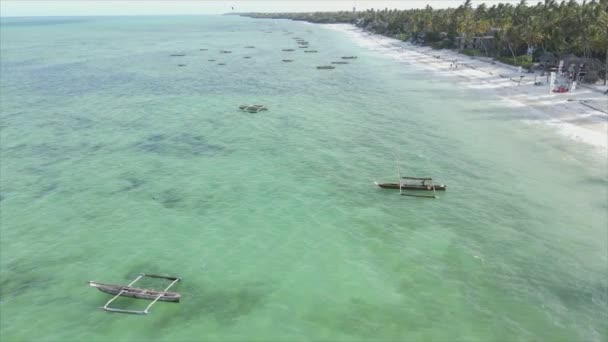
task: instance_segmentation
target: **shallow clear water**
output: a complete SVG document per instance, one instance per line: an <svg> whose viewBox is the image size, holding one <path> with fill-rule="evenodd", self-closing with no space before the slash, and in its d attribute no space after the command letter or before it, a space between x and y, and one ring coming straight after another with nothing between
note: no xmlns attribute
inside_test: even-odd
<svg viewBox="0 0 608 342"><path fill-rule="evenodd" d="M2 340L479 340L607 340L608 332L607 228L608 182L606 154L562 138L548 127L523 122L523 111L500 107L500 102L481 91L462 90L448 80L359 47L341 33L305 23L213 16L189 17L43 18L1 19L1 242L0 257L1 285L0 322ZM174 274L185 278L175 289L183 295L181 304L157 303L148 317L110 314L97 310L110 297L86 286L87 280L124 284L141 272ZM372 182L396 180L395 154L405 175L432 176L449 187L437 200L403 197L376 188ZM265 103L271 110L255 114L240 113L237 106L246 103ZM333 70L315 70L347 54L360 58ZM304 37L319 54L308 54L297 48L292 36ZM120 299L117 306L142 309L147 302Z"/></svg>

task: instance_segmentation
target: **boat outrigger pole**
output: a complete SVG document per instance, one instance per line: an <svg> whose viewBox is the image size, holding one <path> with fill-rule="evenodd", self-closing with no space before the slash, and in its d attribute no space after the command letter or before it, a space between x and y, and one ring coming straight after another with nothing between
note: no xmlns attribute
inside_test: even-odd
<svg viewBox="0 0 608 342"><path fill-rule="evenodd" d="M100 309L111 312L134 314L140 314L145 315L149 313L149 309L158 301L175 302L179 302L181 295L178 293L167 291L178 282L182 279L179 277L167 276L163 275L147 274L141 273L138 277L126 286L118 285L105 284L92 281L89 281L89 285L96 288L102 292L115 295ZM152 300L152 302L143 310L130 310L114 308L110 307L109 305L120 296ZM158 278L170 280L171 282L164 290L160 291L156 290L132 287L132 286L143 277Z"/></svg>
<svg viewBox="0 0 608 342"><path fill-rule="evenodd" d="M145 308L143 312L144 314L148 314L148 311L152 306L154 304L164 295L164 291L165 292L177 282L181 280L180 278L177 278L167 287L163 290L163 293L161 293Z"/></svg>
<svg viewBox="0 0 608 342"><path fill-rule="evenodd" d="M390 189L398 189L400 195L405 196L429 198L438 198L436 191L445 191L447 187L445 184L435 185L432 178L428 177L420 178L422 177L412 177L402 176L400 166L395 152L393 152L399 179L398 183L378 183L376 180L374 183L381 188ZM433 195L427 195L406 193L402 190L433 191Z"/></svg>
<svg viewBox="0 0 608 342"><path fill-rule="evenodd" d="M394 153L395 161L398 173L399 185L399 194L402 195L402 184L401 180L402 178L397 156L395 151Z"/></svg>
<svg viewBox="0 0 608 342"><path fill-rule="evenodd" d="M126 290L124 287L123 289L121 289L119 293L118 293L103 306L102 309L106 311L116 312L131 313L139 313L139 312L131 310L127 310L111 308L109 306L114 300L123 294ZM140 274L138 277L126 286L127 288L130 287L144 276L144 274Z"/></svg>
<svg viewBox="0 0 608 342"><path fill-rule="evenodd" d="M402 192L402 182L401 180L402 178L400 170L400 167L396 159L397 169L398 169L399 183L399 193L400 195L404 194Z"/></svg>

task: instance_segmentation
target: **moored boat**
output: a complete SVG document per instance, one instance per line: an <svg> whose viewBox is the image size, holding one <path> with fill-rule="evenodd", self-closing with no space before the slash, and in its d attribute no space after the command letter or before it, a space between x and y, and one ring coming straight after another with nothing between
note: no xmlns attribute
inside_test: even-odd
<svg viewBox="0 0 608 342"><path fill-rule="evenodd" d="M240 110L251 113L256 113L262 111L266 111L269 109L264 105L258 104L254 104L252 105L240 105L239 108Z"/></svg>
<svg viewBox="0 0 608 342"><path fill-rule="evenodd" d="M89 285L96 288L102 292L114 295L120 294L120 296L151 300L155 300L169 302L179 302L181 297L180 293L171 292L167 292L133 287L120 285L105 284L92 281L89 281Z"/></svg>
<svg viewBox="0 0 608 342"><path fill-rule="evenodd" d="M414 190L429 191L433 191L433 185L435 190L436 191L445 191L448 187L445 185L414 184L410 184L402 183L400 187L400 183L381 183L375 182L376 185L382 188L399 190L401 188L402 190Z"/></svg>

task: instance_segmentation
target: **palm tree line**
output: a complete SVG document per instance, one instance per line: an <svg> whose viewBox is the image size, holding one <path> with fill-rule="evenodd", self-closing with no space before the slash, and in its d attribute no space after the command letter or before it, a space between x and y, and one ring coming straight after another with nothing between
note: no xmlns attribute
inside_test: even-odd
<svg viewBox="0 0 608 342"><path fill-rule="evenodd" d="M558 2L554 0L545 0L529 6L526 0L521 0L519 4L499 3L489 7L483 3L473 8L471 0L467 0L457 8L435 9L428 5L423 9L397 10L378 10L304 13L248 13L243 15L259 18L283 18L321 23L351 23L372 32L404 40L408 40L437 48L462 48L480 37L491 37L491 46L482 45L467 54L481 54L499 58L501 61L516 65L530 66L534 58L544 53L552 53L558 56L570 54L590 59L605 61L600 69L608 69L608 0L578 2L574 0ZM605 75L606 71L597 70Z"/></svg>

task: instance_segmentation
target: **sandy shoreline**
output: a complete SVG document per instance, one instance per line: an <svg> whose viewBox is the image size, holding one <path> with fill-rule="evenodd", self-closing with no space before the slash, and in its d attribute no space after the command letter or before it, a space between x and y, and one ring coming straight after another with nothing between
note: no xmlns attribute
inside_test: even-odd
<svg viewBox="0 0 608 342"><path fill-rule="evenodd" d="M605 153L608 148L608 96L602 94L607 86L580 87L573 93L558 94L549 92L548 85L534 86L535 74L524 73L520 86L517 81L520 77L517 67L495 62L488 58L471 57L449 50L435 50L364 31L352 25L346 24L324 24L323 27L345 33L359 45L379 52L386 56L404 63L413 64L430 71L457 78L457 82L465 88L489 91L506 107L516 107L527 110L526 114L531 121L544 123L555 127L558 132L570 138L599 148ZM545 81L546 77L537 76L539 81ZM453 66L453 60L457 60L458 67Z"/></svg>

